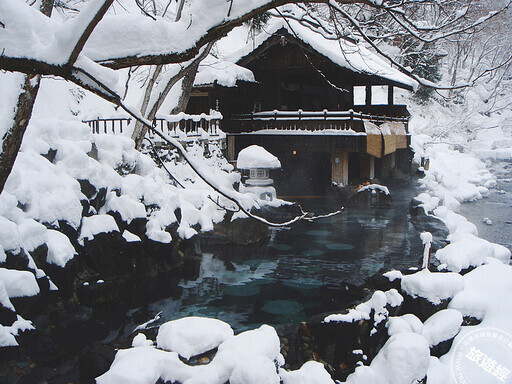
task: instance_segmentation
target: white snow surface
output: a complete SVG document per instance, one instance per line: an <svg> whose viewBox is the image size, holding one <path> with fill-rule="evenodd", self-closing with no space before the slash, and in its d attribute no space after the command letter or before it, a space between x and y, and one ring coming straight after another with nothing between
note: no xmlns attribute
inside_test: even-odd
<svg viewBox="0 0 512 384"><path fill-rule="evenodd" d="M424 322L422 334L429 343L431 347L436 345L442 342L454 338L459 331L463 320L462 314L458 310L452 309L444 309L434 314Z"/></svg>
<svg viewBox="0 0 512 384"><path fill-rule="evenodd" d="M165 350L177 352L178 354L186 359L203 353L215 348L228 339L233 337L234 333L230 325L220 320L200 317L187 317L167 322L160 326L156 340L158 347Z"/></svg>
<svg viewBox="0 0 512 384"><path fill-rule="evenodd" d="M60 232L53 230L47 230L46 235L47 233L48 238L46 243L48 247L47 262L51 264L55 264L61 267L64 267L68 261L72 259L76 254L76 252L73 246L69 240L67 236Z"/></svg>
<svg viewBox="0 0 512 384"><path fill-rule="evenodd" d="M361 366L357 367L354 373L347 377L346 384L353 384L368 383L377 384L409 384L422 379L425 375L428 369L430 361L430 354L429 345L423 336L407 332L402 332L391 336L371 363L370 366Z"/></svg>
<svg viewBox="0 0 512 384"><path fill-rule="evenodd" d="M258 35L252 40L246 40L244 45L241 36L247 36L247 31L246 27L239 27L234 30L225 38L219 41L220 51L225 54L228 59L234 62L237 62L262 44L278 30L284 28L293 36L310 46L319 53L328 58L341 67L349 69L356 72L372 74L415 88L417 85L416 81L406 76L392 67L382 59L371 52L361 44L355 44L347 40L342 39L338 40L321 38L319 34L291 19L286 22L279 18L273 18L265 27L263 32ZM234 51L232 47L239 47L242 42L242 47Z"/></svg>
<svg viewBox="0 0 512 384"><path fill-rule="evenodd" d="M422 297L428 300L434 304L440 304L442 300L451 299L457 293L464 288L464 281L462 276L457 273L447 272L431 272L427 269L422 270L410 275L403 276L401 282L401 289L412 297Z"/></svg>
<svg viewBox="0 0 512 384"><path fill-rule="evenodd" d="M5 291L9 298L18 297L36 296L40 290L33 272L17 270L12 269L0 268L0 285L5 286Z"/></svg>
<svg viewBox="0 0 512 384"><path fill-rule="evenodd" d="M440 262L444 264L449 271L455 272L459 272L470 267L477 267L483 264L491 257L496 258L504 263L508 264L511 254L508 249L498 244L493 244L483 239L477 237L471 234L463 234L452 238L452 242L448 245L436 252L435 256Z"/></svg>
<svg viewBox="0 0 512 384"><path fill-rule="evenodd" d="M403 299L396 289L392 289L385 292L377 290L368 301L360 304L354 308L349 310L347 314L332 314L325 317L324 322L328 323L331 322L356 322L360 320L369 320L371 312L374 311L374 323L376 325L386 319L388 315L387 305L394 307L398 306L402 301Z"/></svg>
<svg viewBox="0 0 512 384"><path fill-rule="evenodd" d="M203 383L214 384L223 384L230 380L240 384L242 383L253 384L266 382L271 383L279 383L279 378L276 373L276 367L273 361L282 361L279 351L280 343L276 331L270 326L264 325L257 329L246 331L229 338L220 345L217 353L210 363L202 366L189 366L181 361L176 352L170 352L147 346L140 346L118 351L110 369L104 374L96 379L97 384L105 384L125 382L132 384L154 384L159 378L165 381L178 382L185 384ZM247 375L240 375L240 372L248 370ZM252 366L248 367L247 362L253 362Z"/></svg>
<svg viewBox="0 0 512 384"><path fill-rule="evenodd" d="M334 384L334 382L325 368L321 363L314 361L308 361L301 366L300 369L293 371L287 371L283 369L280 369L280 375L283 381L283 384Z"/></svg>
<svg viewBox="0 0 512 384"><path fill-rule="evenodd" d="M261 168L272 169L276 169L281 167L281 163L277 157L273 155L264 148L260 146L256 145L252 145L245 148L240 151L237 158L237 168L242 169L252 169Z"/></svg>
<svg viewBox="0 0 512 384"><path fill-rule="evenodd" d="M89 240L93 239L96 234L102 233L119 232L119 229L113 217L109 215L103 214L100 214L89 217L84 217L82 222L82 226L80 236L81 241L84 239Z"/></svg>

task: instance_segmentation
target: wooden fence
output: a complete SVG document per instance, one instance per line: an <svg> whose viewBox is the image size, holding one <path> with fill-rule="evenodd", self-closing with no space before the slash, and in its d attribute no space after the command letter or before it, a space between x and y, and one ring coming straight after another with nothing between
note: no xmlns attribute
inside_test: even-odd
<svg viewBox="0 0 512 384"><path fill-rule="evenodd" d="M154 118L152 126L157 130L172 137L181 137L185 135L188 137L200 137L203 131L211 136L218 136L220 132L220 123L221 117L212 117L208 115L186 115L186 117L181 119L177 118L171 118L167 119L161 118ZM88 124L94 134L120 134L135 120L130 118L119 118L101 119L97 119L83 121ZM150 132L151 138L153 136Z"/></svg>
<svg viewBox="0 0 512 384"><path fill-rule="evenodd" d="M278 111L273 111L233 115L230 128L231 133L252 132L267 129L290 130L305 130L309 131L330 130L347 130L351 129L356 132L364 132L364 121L368 121L373 123L396 122L404 123L406 131L408 131L408 117L394 117L359 113L352 111L331 111L305 112L300 110L296 111Z"/></svg>

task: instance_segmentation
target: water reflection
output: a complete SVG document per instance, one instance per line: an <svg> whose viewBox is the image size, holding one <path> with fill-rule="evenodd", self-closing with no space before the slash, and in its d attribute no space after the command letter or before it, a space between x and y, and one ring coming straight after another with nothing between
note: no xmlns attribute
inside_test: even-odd
<svg viewBox="0 0 512 384"><path fill-rule="evenodd" d="M382 268L403 268L416 265L422 252L422 247L418 235L409 222L408 203L414 192L399 188L392 190L394 206L390 209L375 208L346 210L342 215L311 223L302 222L289 229L274 230L269 245L250 255L244 251L230 258L221 252L216 254L204 253L198 277L195 281L185 281L181 283L183 291L180 297L161 300L151 304L149 309L153 314L162 311L164 321L189 315L212 316L227 321L237 330L251 328L261 323L276 324L293 321L301 321L314 314L337 310L340 306L355 300L345 284L361 285L366 278L376 273ZM303 201L303 205L316 212L327 212L336 208L336 204L325 200Z"/></svg>

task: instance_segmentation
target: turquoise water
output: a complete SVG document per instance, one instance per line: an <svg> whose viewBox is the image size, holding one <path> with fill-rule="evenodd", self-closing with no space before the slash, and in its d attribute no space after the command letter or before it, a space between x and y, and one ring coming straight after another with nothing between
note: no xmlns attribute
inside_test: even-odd
<svg viewBox="0 0 512 384"><path fill-rule="evenodd" d="M222 253L203 253L199 276L195 281L183 281L181 297L160 300L151 304L149 308L151 313L162 312L163 321L191 315L216 317L228 322L237 330L252 328L263 323L275 325L282 323L304 321L309 316L325 312L338 310L353 298L345 296L345 284L361 285L367 277L371 276L383 268L404 268L418 265L422 251L419 235L409 222L408 204L415 191L397 187L390 189L393 196L393 207L389 209L348 209L340 215L310 223L302 222L286 229L274 229L269 244L256 251L252 248L230 257ZM305 208L318 213L323 213L339 209L334 201L318 199L301 202Z"/></svg>

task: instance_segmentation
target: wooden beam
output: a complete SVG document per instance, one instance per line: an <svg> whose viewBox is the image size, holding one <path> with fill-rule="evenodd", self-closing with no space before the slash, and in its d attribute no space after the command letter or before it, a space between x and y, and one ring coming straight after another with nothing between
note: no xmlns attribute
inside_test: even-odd
<svg viewBox="0 0 512 384"><path fill-rule="evenodd" d="M394 106L394 89L393 85L389 85L388 88L388 105L392 106L393 104Z"/></svg>
<svg viewBox="0 0 512 384"><path fill-rule="evenodd" d="M366 85L365 91L366 89L365 105L367 106L371 106L372 104L372 89L371 85Z"/></svg>

